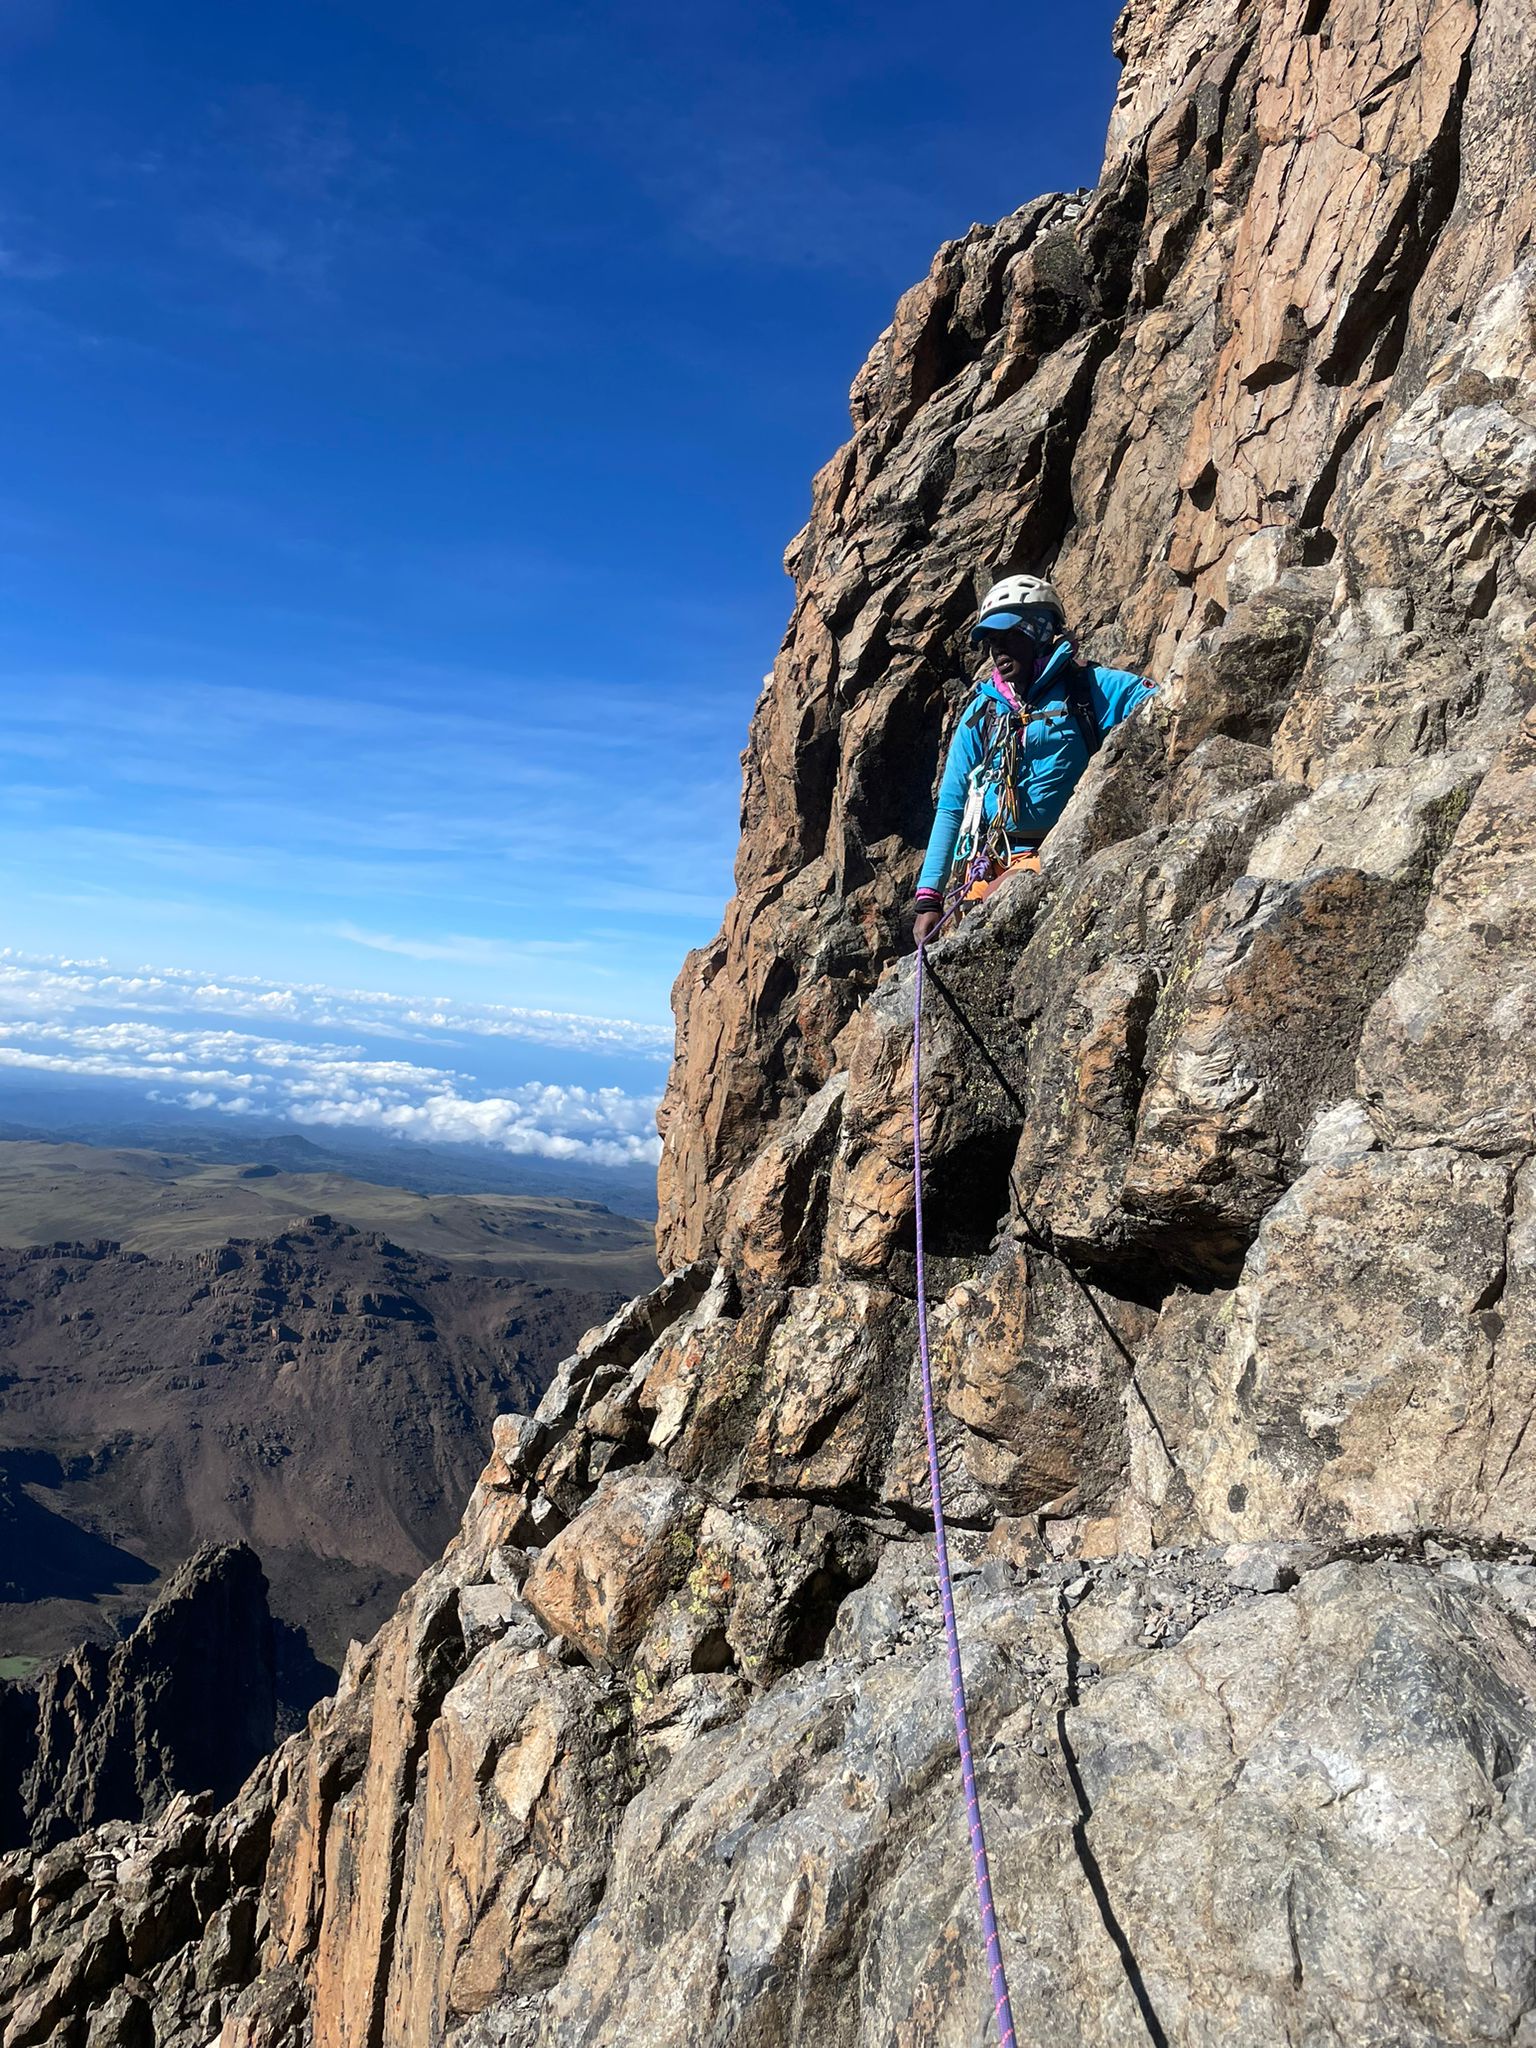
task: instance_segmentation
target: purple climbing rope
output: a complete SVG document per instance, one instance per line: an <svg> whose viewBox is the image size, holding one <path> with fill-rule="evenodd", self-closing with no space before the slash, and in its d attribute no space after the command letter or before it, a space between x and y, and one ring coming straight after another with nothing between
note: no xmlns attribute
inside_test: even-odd
<svg viewBox="0 0 1536 2048"><path fill-rule="evenodd" d="M1000 2048L1016 2048L1016 2036L993 1899L988 1857L974 1770L943 1507L927 1319L921 1159L921 1039L925 941L917 946L915 969L912 1098L918 1334L928 1465L939 1582L947 1645L948 1668L981 1924L986 1946Z"/></svg>

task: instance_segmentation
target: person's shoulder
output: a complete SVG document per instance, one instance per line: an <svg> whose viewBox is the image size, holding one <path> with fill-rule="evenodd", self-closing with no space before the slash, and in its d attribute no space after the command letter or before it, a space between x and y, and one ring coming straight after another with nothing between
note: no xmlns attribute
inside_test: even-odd
<svg viewBox="0 0 1536 2048"><path fill-rule="evenodd" d="M991 698L983 679L977 678L967 696L960 701L958 709L952 716L954 721L950 729L950 748L963 751L976 748L980 742L982 729L986 725Z"/></svg>
<svg viewBox="0 0 1536 2048"><path fill-rule="evenodd" d="M1111 691L1120 691L1130 688L1137 688L1147 691L1154 690L1157 686L1153 679L1139 672L1115 668L1102 663L1091 662L1082 664L1099 683L1101 687Z"/></svg>
<svg viewBox="0 0 1536 2048"><path fill-rule="evenodd" d="M1129 715L1156 692L1157 686L1152 679L1134 671L1111 668L1101 664L1091 664L1089 671L1092 689L1102 707L1101 716L1114 725Z"/></svg>
<svg viewBox="0 0 1536 2048"><path fill-rule="evenodd" d="M963 703L961 713L962 722L968 724L980 722L989 711L1006 708L1003 700L988 676L983 675L975 678Z"/></svg>

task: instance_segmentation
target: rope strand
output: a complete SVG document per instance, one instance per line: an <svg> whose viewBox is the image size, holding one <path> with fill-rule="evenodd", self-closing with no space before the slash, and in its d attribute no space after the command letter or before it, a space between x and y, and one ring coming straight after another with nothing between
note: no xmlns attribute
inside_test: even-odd
<svg viewBox="0 0 1536 2048"><path fill-rule="evenodd" d="M1016 2036L992 1892L989 1863L975 1776L943 1505L927 1315L921 1160L921 1039L925 944L918 944L915 963L912 1104L918 1334L931 1503L954 1719L960 1759L980 1920L985 1943L1000 2048L1016 2048Z"/></svg>

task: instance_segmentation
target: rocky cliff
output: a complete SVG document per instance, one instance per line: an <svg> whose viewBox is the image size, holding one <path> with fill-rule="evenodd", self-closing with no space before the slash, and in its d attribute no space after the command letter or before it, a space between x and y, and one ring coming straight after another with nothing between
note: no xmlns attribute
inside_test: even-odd
<svg viewBox="0 0 1536 2048"><path fill-rule="evenodd" d="M1134 0L1117 29L1125 76L1097 191L1039 202L942 250L857 380L852 441L818 477L789 636L752 723L735 902L680 980L660 1225L670 1279L576 1349L532 1417L504 1417L457 1539L233 1809L148 1850L250 1915L238 1964L221 1921L97 1972L102 2006L185 2048L569 2048L976 2043L988 2011L932 1582L914 1370L908 896L976 589L1000 570L1053 568L1091 653L1156 674L1163 691L1098 757L1043 861L936 948L925 1126L943 1465L958 1529L960 1622L1019 2038L1034 2044L1527 2044L1536 2038L1536 1180L1536 104L1529 0ZM11 1941L60 1927L45 1984L14 1964L9 2048L74 2040L58 1990L136 1909L110 1859L84 1845L64 1903L30 1870L11 1874ZM89 2048L152 2037L113 2017Z"/></svg>
<svg viewBox="0 0 1536 2048"><path fill-rule="evenodd" d="M202 1542L249 1542L260 1553L283 1632L285 1698L303 1713L332 1676L315 1659L338 1665L350 1636L370 1634L448 1539L484 1456L485 1431L500 1408L534 1403L581 1332L611 1315L623 1295L573 1283L474 1272L323 1215L296 1221L267 1239L235 1239L155 1258L110 1242L0 1250L0 1655L52 1656L90 1633L111 1643L106 1617L143 1607L142 1584L175 1567Z"/></svg>
<svg viewBox="0 0 1536 2048"><path fill-rule="evenodd" d="M232 1797L273 1743L277 1704L273 1632L259 1560L247 1546L203 1546L175 1573L131 1635L112 1649L88 1643L25 1683L0 1684L0 1747L6 1776L0 1800L0 1844L47 1849L106 1819L136 1822L159 1815L178 1793L208 1793L221 1802Z"/></svg>

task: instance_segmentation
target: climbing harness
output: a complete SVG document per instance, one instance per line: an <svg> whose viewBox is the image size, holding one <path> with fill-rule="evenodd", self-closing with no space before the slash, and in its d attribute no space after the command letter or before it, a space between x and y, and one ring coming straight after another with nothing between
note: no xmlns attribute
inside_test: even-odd
<svg viewBox="0 0 1536 2048"><path fill-rule="evenodd" d="M1006 709L982 698L966 716L976 731L981 757L968 776L966 798L950 867L950 893L959 888L966 901L979 901L1016 865L1038 866L1038 846L1020 843L1019 782L1031 728L1059 726L1064 717L1074 725L1090 760L1104 743L1083 673L1070 660L1060 674L1061 702L1059 708L1022 700L995 669L991 680L1006 702ZM987 796L994 798L992 816L987 818Z"/></svg>
<svg viewBox="0 0 1536 2048"><path fill-rule="evenodd" d="M991 867L990 872L973 877L968 873L962 902L969 904L985 901L1011 874L1018 872L1040 872L1040 861L1038 851L1032 848L1022 848L1010 854L1006 861Z"/></svg>
<svg viewBox="0 0 1536 2048"><path fill-rule="evenodd" d="M915 961L912 1111L916 1243L916 1284L919 1349L929 1481L953 1712L960 1758L976 1889L990 1977L1000 2048L1016 2048L1016 2036L992 1892L986 1843L976 1784L944 1515L927 1316L921 1161L921 1038L925 943L918 944ZM952 906L933 935L955 913Z"/></svg>

